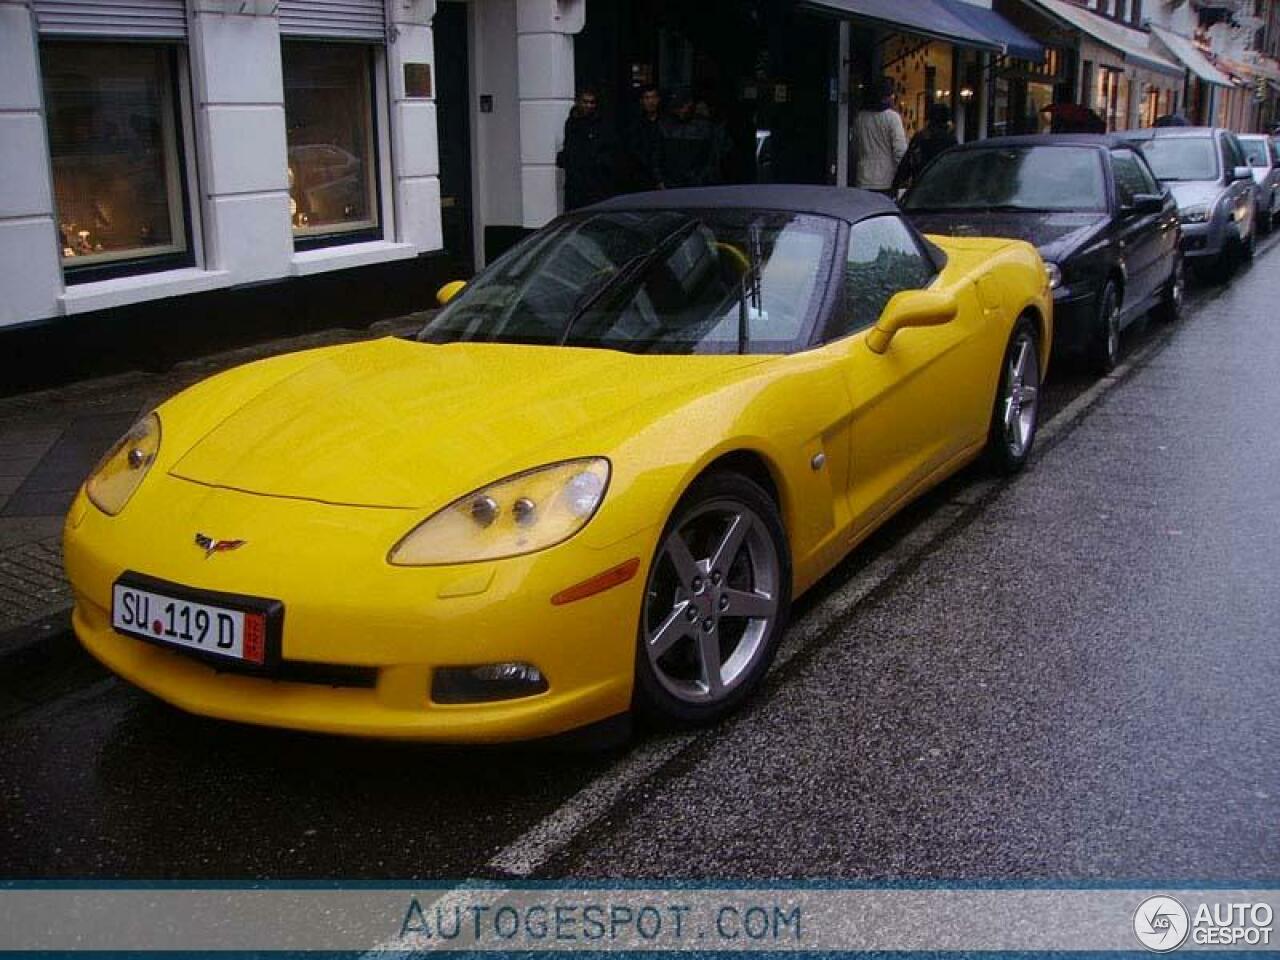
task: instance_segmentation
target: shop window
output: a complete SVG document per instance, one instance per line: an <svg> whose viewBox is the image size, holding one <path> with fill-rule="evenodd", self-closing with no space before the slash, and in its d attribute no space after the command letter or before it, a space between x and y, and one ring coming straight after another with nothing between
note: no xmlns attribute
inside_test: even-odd
<svg viewBox="0 0 1280 960"><path fill-rule="evenodd" d="M67 283L191 265L176 88L175 50L167 47L137 44L49 42L40 51L54 192L62 257Z"/></svg>
<svg viewBox="0 0 1280 960"><path fill-rule="evenodd" d="M296 41L283 43L283 64L291 214L296 246L303 247L380 238L371 49L360 45Z"/></svg>

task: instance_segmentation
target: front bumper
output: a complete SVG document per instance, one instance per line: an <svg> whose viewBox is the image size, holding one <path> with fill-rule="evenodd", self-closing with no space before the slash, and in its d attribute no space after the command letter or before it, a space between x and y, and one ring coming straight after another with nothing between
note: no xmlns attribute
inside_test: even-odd
<svg viewBox="0 0 1280 960"><path fill-rule="evenodd" d="M1065 286L1054 291L1053 315L1054 319L1054 349L1067 352L1078 352L1086 348L1097 324L1097 290Z"/></svg>
<svg viewBox="0 0 1280 960"><path fill-rule="evenodd" d="M492 563L422 568L397 568L385 563L386 549L407 529L402 512L334 506L250 495L164 478L164 508L136 502L115 519L100 513L80 493L68 517L64 538L65 565L75 593L74 629L85 648L115 673L181 709L211 717L292 729L384 738L463 742L495 742L551 736L623 713L630 707L637 625L648 564L659 531L645 530L608 546L587 545L581 536L542 553ZM284 603L281 671L259 677L221 670L184 653L117 633L110 626L111 584L127 569L185 587L270 598ZM445 666L472 666L511 661L533 663L547 679L547 691L519 699L441 705L430 700L433 672ZM555 607L549 598L566 588L638 556L641 568L629 582L577 602ZM232 530L249 542L244 549L208 558L192 543L196 515L201 529Z"/></svg>
<svg viewBox="0 0 1280 960"><path fill-rule="evenodd" d="M1181 249L1188 262L1199 260L1208 260L1221 256L1228 242L1238 239L1239 235L1234 222L1218 217L1202 223L1183 223L1181 228L1182 234Z"/></svg>

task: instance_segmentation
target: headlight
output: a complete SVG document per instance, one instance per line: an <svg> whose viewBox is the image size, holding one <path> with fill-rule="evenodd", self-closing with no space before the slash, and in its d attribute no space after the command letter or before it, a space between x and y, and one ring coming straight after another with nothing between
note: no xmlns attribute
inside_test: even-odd
<svg viewBox="0 0 1280 960"><path fill-rule="evenodd" d="M1045 265L1049 280L1050 289L1058 289L1062 283L1062 276L1060 268L1056 263L1046 261Z"/></svg>
<svg viewBox="0 0 1280 960"><path fill-rule="evenodd" d="M417 526L392 549L387 560L397 566L426 566L497 560L539 551L563 542L581 530L595 514L605 494L610 475L610 463L601 457L550 464L500 481L476 491L447 506Z"/></svg>
<svg viewBox="0 0 1280 960"><path fill-rule="evenodd" d="M1197 204L1180 209L1179 216L1182 223L1201 223L1206 222L1209 218L1212 207L1207 204Z"/></svg>
<svg viewBox="0 0 1280 960"><path fill-rule="evenodd" d="M101 510L111 516L119 514L140 485L156 458L161 442L161 425L157 414L151 413L133 426L104 456L93 470L86 484L88 498Z"/></svg>

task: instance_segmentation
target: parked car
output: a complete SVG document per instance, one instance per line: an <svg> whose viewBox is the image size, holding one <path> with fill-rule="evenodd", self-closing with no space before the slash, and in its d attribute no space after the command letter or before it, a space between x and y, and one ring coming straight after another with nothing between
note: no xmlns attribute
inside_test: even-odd
<svg viewBox="0 0 1280 960"><path fill-rule="evenodd" d="M1189 264L1205 279L1220 281L1227 279L1238 262L1253 257L1258 226L1256 185L1239 140L1229 129L1200 127L1173 127L1127 131L1117 135L1141 150L1157 177L1170 188L1178 204L1182 228L1182 248Z"/></svg>
<svg viewBox="0 0 1280 960"><path fill-rule="evenodd" d="M493 263L472 283L441 288L446 305L413 341L392 338L277 357L226 372L158 406L111 450L75 498L65 528L65 562L76 597L74 628L88 650L114 671L169 702L197 713L273 726L393 738L491 742L555 734L635 709L669 723L713 720L742 703L764 674L784 632L790 604L905 503L985 452L1002 472L1020 469L1032 451L1052 323L1048 273L1032 246L1000 239L926 242L885 197L838 188L749 186L628 195L557 219Z"/></svg>
<svg viewBox="0 0 1280 960"><path fill-rule="evenodd" d="M1261 232L1271 232L1280 212L1280 149L1273 138L1265 135L1240 135L1239 139L1258 189L1258 219Z"/></svg>
<svg viewBox="0 0 1280 960"><path fill-rule="evenodd" d="M1159 185L1146 163L1128 144L1100 135L1042 135L993 139L964 145L937 157L903 199L902 206L913 223L924 233L955 236L1008 236L1034 243L1049 266L1054 294L1055 349L1086 353L1097 372L1109 371L1118 363L1121 330L1151 309L1169 321L1180 313L1184 289L1177 209L1172 196Z"/></svg>

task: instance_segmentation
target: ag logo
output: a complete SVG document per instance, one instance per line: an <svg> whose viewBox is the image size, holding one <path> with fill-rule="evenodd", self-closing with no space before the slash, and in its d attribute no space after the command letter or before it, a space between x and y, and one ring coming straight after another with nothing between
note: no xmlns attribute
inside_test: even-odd
<svg viewBox="0 0 1280 960"><path fill-rule="evenodd" d="M1174 950L1185 941L1189 928L1189 917L1186 910L1180 902L1169 896L1153 896L1142 902L1134 913L1133 920L1134 933L1143 946L1154 952L1166 952Z"/></svg>

